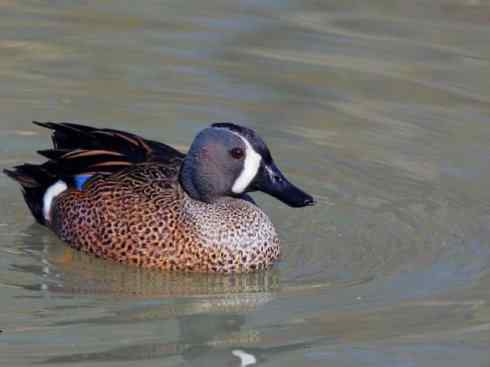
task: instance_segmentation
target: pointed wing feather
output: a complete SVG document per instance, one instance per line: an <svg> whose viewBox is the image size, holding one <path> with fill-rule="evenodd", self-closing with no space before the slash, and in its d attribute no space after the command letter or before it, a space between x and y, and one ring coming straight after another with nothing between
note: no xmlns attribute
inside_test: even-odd
<svg viewBox="0 0 490 367"><path fill-rule="evenodd" d="M64 122L58 123L33 121L37 125L53 130L52 138L54 149L44 150L37 152L49 159L43 166L61 176L68 176L92 174L98 173L103 174L114 173L134 164L152 162L170 163L174 164L182 161L185 155L172 147L155 141L144 139L137 135L113 129L101 129L74 123Z"/></svg>
<svg viewBox="0 0 490 367"><path fill-rule="evenodd" d="M52 138L55 149L70 150L75 150L82 149L86 150L101 149L118 152L128 155L142 155L149 159L165 161L169 159L183 159L185 155L177 150L165 144L143 138L137 135L126 132L113 129L101 129L69 122L62 122L58 123L33 121L34 124L53 130Z"/></svg>

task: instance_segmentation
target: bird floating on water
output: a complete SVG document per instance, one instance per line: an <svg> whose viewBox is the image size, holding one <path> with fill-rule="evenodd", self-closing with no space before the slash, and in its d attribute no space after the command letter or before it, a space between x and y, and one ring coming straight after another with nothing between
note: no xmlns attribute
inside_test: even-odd
<svg viewBox="0 0 490 367"><path fill-rule="evenodd" d="M216 123L201 131L195 138L187 155L165 144L146 139L134 134L112 129L102 129L73 123L33 122L38 125L52 130L53 149L38 152L49 160L39 165L26 163L3 171L21 185L25 200L36 220L52 230L72 247L96 256L143 267L174 271L219 272L248 272L268 268L280 256L279 240L274 227L267 215L258 207L248 193L255 191L266 192L291 207L302 207L315 204L312 197L289 182L276 166L264 141L251 129L231 123Z"/></svg>

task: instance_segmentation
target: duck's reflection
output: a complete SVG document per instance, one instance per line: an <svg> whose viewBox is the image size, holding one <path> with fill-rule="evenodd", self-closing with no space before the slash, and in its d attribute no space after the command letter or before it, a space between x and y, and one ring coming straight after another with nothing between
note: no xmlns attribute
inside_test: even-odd
<svg viewBox="0 0 490 367"><path fill-rule="evenodd" d="M32 273L40 279L40 283L30 287L41 289L55 293L72 294L83 294L124 298L148 297L157 298L186 297L199 299L206 298L210 300L216 298L223 307L232 306L240 299L244 300L243 307L254 307L254 299L261 303L280 288L278 270L246 274L222 275L218 274L184 273L155 271L122 265L106 260L98 259L70 248L41 226L33 224L20 237L23 243L21 247L25 254L32 258L36 258L37 265L15 265L17 269ZM226 300L221 297L226 294Z"/></svg>
<svg viewBox="0 0 490 367"><path fill-rule="evenodd" d="M17 269L33 273L40 278L40 285L32 287L41 293L66 297L77 297L96 298L112 311L99 317L74 319L58 322L53 326L66 327L95 324L98 329L107 327L108 333L116 329L120 332L127 327L130 340L132 326L152 325L152 333L145 337L146 342L139 344L137 339L132 343L102 352L88 353L78 353L48 358L45 363L62 363L87 361L104 361L154 359L167 358L202 364L204 360L211 363L239 365L244 363L235 350L260 347L260 333L254 329L246 326L247 316L261 306L273 300L280 287L278 270L248 274L233 275L169 273L133 268L94 258L70 249L41 227L33 225L28 230L24 240L24 251L31 256L38 257L39 266L19 267Z"/></svg>

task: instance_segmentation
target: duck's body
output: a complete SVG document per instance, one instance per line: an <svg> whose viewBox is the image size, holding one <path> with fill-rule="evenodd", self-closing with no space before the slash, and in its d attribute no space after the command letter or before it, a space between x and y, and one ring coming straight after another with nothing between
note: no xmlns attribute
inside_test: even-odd
<svg viewBox="0 0 490 367"><path fill-rule="evenodd" d="M259 181L259 165L264 164L250 143L238 129L245 129L231 124L217 124L201 133L201 137L196 139L187 157L176 150L163 144L143 139L135 135L114 130L93 128L69 123L43 123L39 125L53 129L54 149L40 152L51 160L41 165L22 165L6 173L21 183L26 201L37 220L51 229L74 248L116 261L165 270L216 272L244 272L267 268L279 257L279 242L275 229L267 216L245 193L265 184ZM312 198L290 185L281 175L280 181L296 198L280 198L293 206L312 205ZM267 149L265 160L273 164ZM284 195L282 191L270 194L277 196ZM250 159L255 151L257 162Z"/></svg>
<svg viewBox="0 0 490 367"><path fill-rule="evenodd" d="M141 266L166 270L234 272L261 269L271 264L279 256L279 242L271 222L260 208L242 199L224 198L212 204L192 199L181 187L177 179L178 170L165 165L153 164L139 164L126 171L107 177L103 177L90 181L82 191L71 189L57 196L52 208L50 226L61 238L76 248L93 253L98 256Z"/></svg>

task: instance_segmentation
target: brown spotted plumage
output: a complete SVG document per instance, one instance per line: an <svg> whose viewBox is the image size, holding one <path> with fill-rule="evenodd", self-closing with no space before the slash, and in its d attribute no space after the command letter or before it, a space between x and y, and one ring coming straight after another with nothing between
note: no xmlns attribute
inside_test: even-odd
<svg viewBox="0 0 490 367"><path fill-rule="evenodd" d="M259 169L270 175L274 167L268 151L261 152L262 147L246 134L254 134L252 130L233 131L237 125L218 124L204 131L195 141L187 157L169 146L127 133L109 129L98 129L70 123L36 123L53 130L54 149L40 152L50 160L41 165L25 164L5 172L21 183L26 201L37 220L50 228L62 239L76 249L119 262L149 268L176 271L219 272L248 272L268 268L279 256L279 242L275 229L267 216L245 193L262 187ZM312 205L312 198L290 184L276 172L277 185L284 185L293 198L282 198L283 193L277 188L264 190L293 206ZM242 192L232 192L238 178L249 186ZM247 148L258 152L255 162L246 161ZM236 149L243 149L243 154L238 154Z"/></svg>

